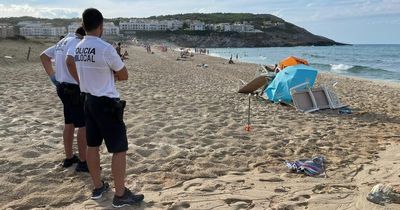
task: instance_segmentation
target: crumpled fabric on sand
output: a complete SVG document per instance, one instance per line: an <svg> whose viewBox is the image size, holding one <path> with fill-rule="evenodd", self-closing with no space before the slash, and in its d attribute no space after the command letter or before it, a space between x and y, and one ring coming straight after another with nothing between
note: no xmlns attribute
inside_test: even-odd
<svg viewBox="0 0 400 210"><path fill-rule="evenodd" d="M325 158L322 156L318 156L311 159L305 159L297 160L293 162L285 161L286 166L291 170L297 172L295 173L300 173L305 174L309 176L316 176L321 174L325 172L324 166Z"/></svg>

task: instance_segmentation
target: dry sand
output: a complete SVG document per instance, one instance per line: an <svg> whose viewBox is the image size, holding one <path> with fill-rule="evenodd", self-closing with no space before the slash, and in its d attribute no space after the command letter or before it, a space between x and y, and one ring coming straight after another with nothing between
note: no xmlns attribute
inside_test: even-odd
<svg viewBox="0 0 400 210"><path fill-rule="evenodd" d="M354 111L353 115L340 115L336 112L323 111L311 114L302 114L289 107L252 99L252 132L244 132L248 96L236 93L239 79L251 80L258 65L240 63L228 65L226 60L197 54L191 61L176 61L178 54L173 52L163 53L155 50L155 54L147 54L144 48L130 47L128 51L130 59L126 61L130 76L129 80L118 84L121 95L127 102L125 121L128 130L129 148L127 162L127 186L145 193L145 202L134 209L344 209L400 209L399 204L381 206L370 203L364 198L375 183L400 184L399 128L400 118L400 87L396 84L386 84L320 73L317 83L324 84L337 82L336 91L344 103L349 104ZM63 170L59 165L63 158L62 132L63 122L61 104L38 59L39 53L49 45L29 42L0 41L0 209L53 209L57 208L74 209L110 209L113 193L109 192L99 201L89 200L91 184L88 174L75 173L73 169ZM327 159L327 178L308 177L287 172L283 161L310 157L323 154ZM110 167L111 156L104 147L101 152L102 172L106 180L112 182ZM33 47L31 61L25 61L28 45ZM210 67L206 69L195 66L204 62ZM8 55L16 55L12 59L4 58Z"/></svg>

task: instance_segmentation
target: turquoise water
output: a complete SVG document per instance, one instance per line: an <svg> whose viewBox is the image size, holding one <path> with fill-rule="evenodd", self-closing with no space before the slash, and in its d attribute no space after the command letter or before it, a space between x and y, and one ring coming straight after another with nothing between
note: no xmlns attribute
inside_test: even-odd
<svg viewBox="0 0 400 210"><path fill-rule="evenodd" d="M369 79L386 80L391 81L400 82L400 45L355 45L351 46L303 47L286 47L264 48L213 48L209 49L210 55L229 59L232 54L234 61L237 54L240 61L261 64L273 64L277 63L282 59L291 55L308 60L311 66L321 71L330 72L343 75L359 77Z"/></svg>

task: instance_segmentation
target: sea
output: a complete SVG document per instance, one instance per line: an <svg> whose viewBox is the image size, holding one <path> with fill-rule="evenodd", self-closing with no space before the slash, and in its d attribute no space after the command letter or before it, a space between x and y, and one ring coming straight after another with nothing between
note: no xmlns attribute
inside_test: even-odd
<svg viewBox="0 0 400 210"><path fill-rule="evenodd" d="M267 65L265 64L273 65L277 63L281 60L289 56L293 56L307 60L311 66L322 72L329 72L342 75L357 77L374 80L380 80L400 83L400 45L347 45L343 46L316 46L284 47L254 48L209 48L209 55L229 59L231 56L235 62L237 55L239 61Z"/></svg>

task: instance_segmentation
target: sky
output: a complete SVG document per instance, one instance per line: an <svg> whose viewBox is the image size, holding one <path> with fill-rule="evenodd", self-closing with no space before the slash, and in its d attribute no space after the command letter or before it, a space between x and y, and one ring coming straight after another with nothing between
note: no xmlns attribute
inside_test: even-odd
<svg viewBox="0 0 400 210"><path fill-rule="evenodd" d="M156 15L176 14L198 12L204 13L221 12L240 12L262 14L272 14L306 29L315 34L327 37L339 42L354 44L400 44L400 0L203 0L197 1L187 0L76 0L0 0L0 17L30 16L48 18L63 18L80 17L85 8L93 7L99 9L106 18L121 17L146 17Z"/></svg>

